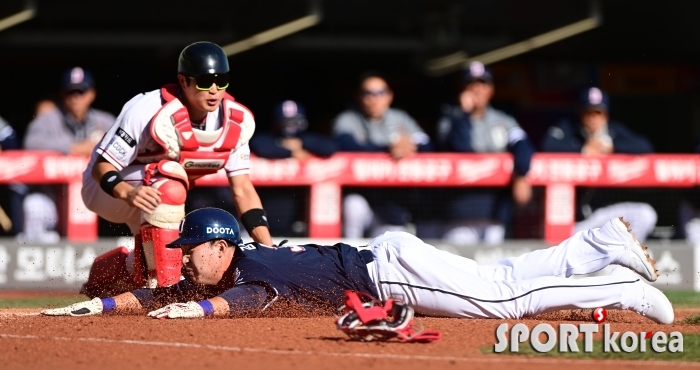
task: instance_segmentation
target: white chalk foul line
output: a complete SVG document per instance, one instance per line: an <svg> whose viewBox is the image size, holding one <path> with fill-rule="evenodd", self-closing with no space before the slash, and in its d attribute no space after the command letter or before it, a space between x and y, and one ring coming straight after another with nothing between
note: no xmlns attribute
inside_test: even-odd
<svg viewBox="0 0 700 370"><path fill-rule="evenodd" d="M16 313L4 314L0 314L0 318L19 317L34 316L38 316L41 314L38 312L34 313Z"/></svg>
<svg viewBox="0 0 700 370"><path fill-rule="evenodd" d="M0 334L0 338L7 339L24 339L86 342L168 347L181 348L204 349L208 350L247 353L259 353L283 355L294 355L365 358L378 359L407 360L435 361L446 362L450 361L492 363L516 363L549 364L580 363L584 361L591 361L591 359L538 358L514 356L490 356L468 357L440 356L414 355L384 354L380 353L325 352L290 350L282 350L210 345L193 343L129 340L117 340L101 338L80 337L76 338L64 337L43 337L31 335ZM618 364L649 366L665 366L700 367L700 363L668 361L616 360L598 360L596 361Z"/></svg>

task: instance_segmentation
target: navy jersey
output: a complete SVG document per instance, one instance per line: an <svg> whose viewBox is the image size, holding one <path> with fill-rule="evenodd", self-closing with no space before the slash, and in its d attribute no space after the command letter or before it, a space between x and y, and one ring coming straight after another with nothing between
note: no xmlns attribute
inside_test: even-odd
<svg viewBox="0 0 700 370"><path fill-rule="evenodd" d="M341 243L330 246L314 245L271 247L256 243L248 243L237 248L232 262L219 284L212 286L196 285L186 279L168 288L140 289L132 292L139 300L144 307L151 308L177 302L208 299L219 296L227 300L232 310L252 310L270 306L283 301L301 305L310 309L327 311L339 307L343 302L343 294L345 290L355 290L378 296L375 286L369 275L366 265L356 248Z"/></svg>

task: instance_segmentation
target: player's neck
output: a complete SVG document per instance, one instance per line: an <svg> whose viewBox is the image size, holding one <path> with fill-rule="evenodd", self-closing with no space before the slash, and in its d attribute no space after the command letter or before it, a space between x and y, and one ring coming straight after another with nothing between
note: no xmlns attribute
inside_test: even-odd
<svg viewBox="0 0 700 370"><path fill-rule="evenodd" d="M181 93L180 99L182 103L186 108L188 112L191 122L199 122L203 121L206 117L208 113L208 111L195 108L193 104L190 103L185 95Z"/></svg>
<svg viewBox="0 0 700 370"><path fill-rule="evenodd" d="M479 119L483 117L485 113L486 109L486 106L479 107L475 106L471 113L471 116L476 119Z"/></svg>
<svg viewBox="0 0 700 370"><path fill-rule="evenodd" d="M228 283L223 280L236 279L231 274L229 270L234 259L235 248L228 248L232 252L224 255L223 259L220 264L220 270L222 273L220 280L220 285L223 281L223 283ZM232 281L227 282L232 284Z"/></svg>

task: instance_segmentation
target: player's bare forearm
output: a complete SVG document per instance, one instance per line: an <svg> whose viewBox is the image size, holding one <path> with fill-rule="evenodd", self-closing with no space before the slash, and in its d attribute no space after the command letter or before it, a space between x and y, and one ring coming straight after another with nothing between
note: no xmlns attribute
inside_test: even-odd
<svg viewBox="0 0 700 370"><path fill-rule="evenodd" d="M240 175L238 176L230 177L229 182L233 195L233 199L240 216L249 210L257 208L262 209L262 203L248 175ZM268 228L264 226L259 226L250 231L250 236L257 242L267 245L273 245L272 239Z"/></svg>
<svg viewBox="0 0 700 370"><path fill-rule="evenodd" d="M228 317L230 314L230 308L228 302L223 298L219 297L215 297L208 300L212 305L214 309L214 317Z"/></svg>
<svg viewBox="0 0 700 370"><path fill-rule="evenodd" d="M113 297L116 305L115 313L128 313L139 312L144 310L144 308L134 294L127 292Z"/></svg>
<svg viewBox="0 0 700 370"><path fill-rule="evenodd" d="M146 186L134 187L125 181L121 181L115 185L112 191L112 196L127 202L130 206L138 208L147 213L152 214L153 210L160 204L160 195L162 195L159 190ZM101 156L99 156L92 170L91 175L98 184L101 183L102 177L110 171L117 171L117 168Z"/></svg>
<svg viewBox="0 0 700 370"><path fill-rule="evenodd" d="M102 176L110 171L117 171L117 168L102 157L102 156L98 156L96 161L92 169L91 176L98 184L101 180Z"/></svg>

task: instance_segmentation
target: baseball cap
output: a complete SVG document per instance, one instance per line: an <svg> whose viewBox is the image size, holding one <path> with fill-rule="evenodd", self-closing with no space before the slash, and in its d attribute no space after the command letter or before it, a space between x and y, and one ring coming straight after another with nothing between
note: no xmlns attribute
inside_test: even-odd
<svg viewBox="0 0 700 370"><path fill-rule="evenodd" d="M90 72L80 67L74 67L63 72L61 83L61 90L65 92L78 91L83 92L93 87L94 87L94 80Z"/></svg>
<svg viewBox="0 0 700 370"><path fill-rule="evenodd" d="M470 83L476 81L482 81L488 83L493 83L493 76L489 68L485 66L482 62L474 61L469 64L469 67L464 70L463 78L465 83Z"/></svg>
<svg viewBox="0 0 700 370"><path fill-rule="evenodd" d="M308 122L305 114L305 110L303 106L295 101L291 100L286 100L276 105L274 112L274 120L275 126L281 135L288 137L294 136L300 132L305 131L308 126Z"/></svg>
<svg viewBox="0 0 700 370"><path fill-rule="evenodd" d="M608 94L596 87L591 87L586 89L581 93L580 100L580 105L582 110L595 110L608 111L609 107L609 99Z"/></svg>

